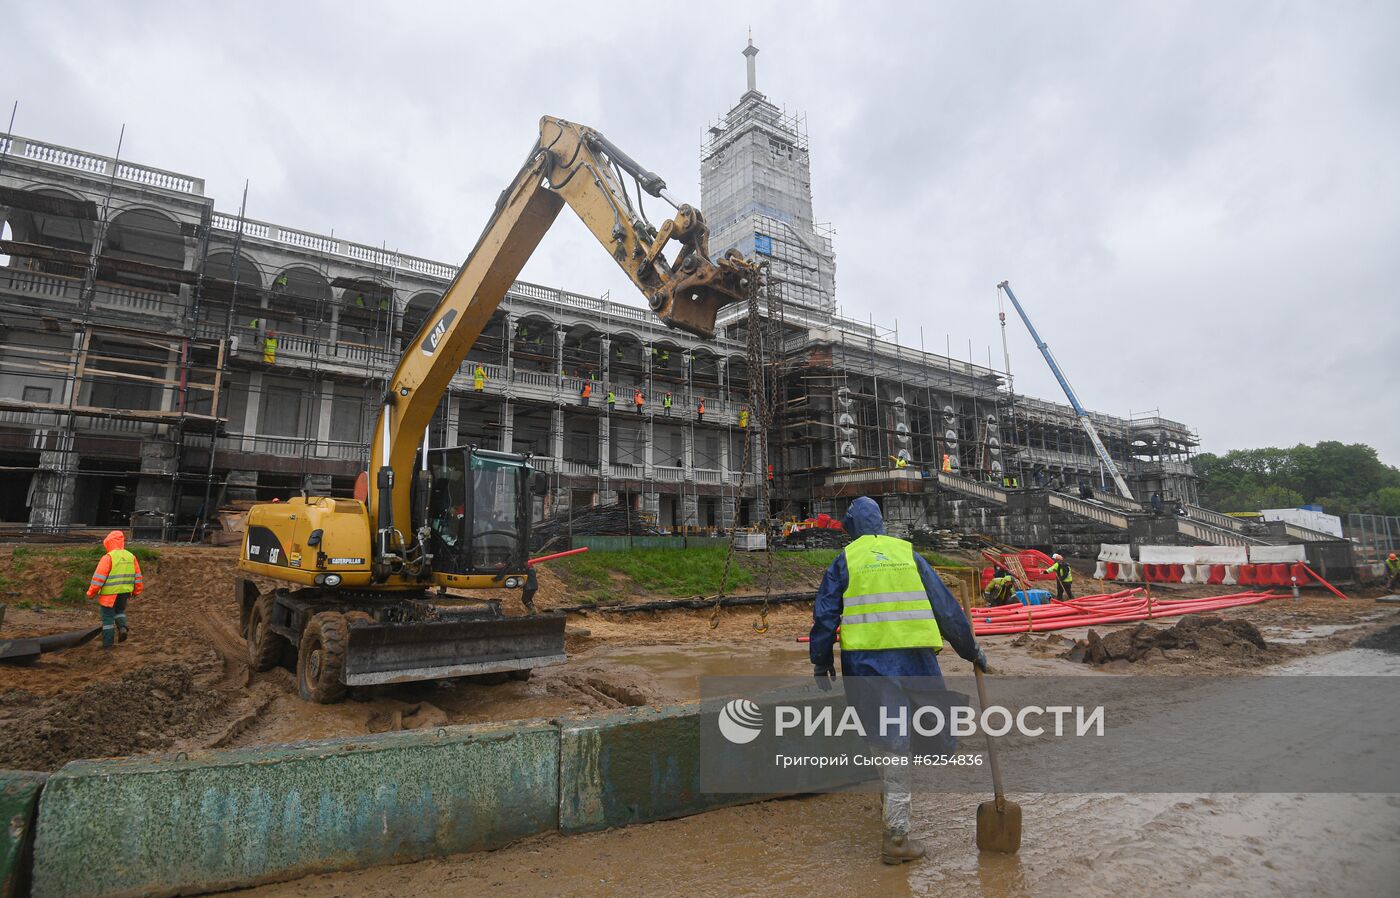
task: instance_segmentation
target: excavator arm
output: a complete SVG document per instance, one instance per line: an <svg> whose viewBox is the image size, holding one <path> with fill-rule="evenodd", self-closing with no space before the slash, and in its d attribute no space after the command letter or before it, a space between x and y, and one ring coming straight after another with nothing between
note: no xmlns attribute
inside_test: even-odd
<svg viewBox="0 0 1400 898"><path fill-rule="evenodd" d="M409 482L424 433L447 386L525 264L565 204L573 210L647 298L650 308L666 325L711 338L718 309L744 297L758 269L733 251L716 262L709 257L707 226L699 210L673 200L661 178L640 166L592 128L547 116L540 121L540 137L515 179L502 194L484 231L439 304L406 349L388 385L372 444L367 509L376 534L373 552L375 581L402 574L412 545L423 543L422 534L412 534ZM676 214L658 229L649 226L641 209L642 190L675 206ZM637 203L632 202L624 177L631 176L637 188ZM663 254L672 240L681 246L670 262Z"/></svg>

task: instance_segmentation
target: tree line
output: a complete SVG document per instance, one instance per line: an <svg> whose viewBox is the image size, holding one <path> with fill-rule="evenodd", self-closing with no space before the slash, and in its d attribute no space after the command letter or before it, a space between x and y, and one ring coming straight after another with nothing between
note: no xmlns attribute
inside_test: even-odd
<svg viewBox="0 0 1400 898"><path fill-rule="evenodd" d="M1202 505L1224 512L1255 511L1265 508L1286 508L1309 504L1321 505L1325 512L1344 517L1351 513L1400 515L1400 470L1381 461L1375 449L1367 445L1324 441L1311 446L1233 450L1223 454L1202 453L1194 458Z"/></svg>

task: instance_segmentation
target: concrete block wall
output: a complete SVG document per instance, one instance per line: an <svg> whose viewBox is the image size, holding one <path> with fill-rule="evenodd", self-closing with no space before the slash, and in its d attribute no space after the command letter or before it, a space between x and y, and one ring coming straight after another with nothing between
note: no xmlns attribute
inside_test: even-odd
<svg viewBox="0 0 1400 898"><path fill-rule="evenodd" d="M29 820L37 797L37 825L31 829L11 824L9 842L0 843L0 859L19 857L34 844L33 898L113 898L193 894L497 847L530 835L554 830L575 833L687 815L772 796L743 793L706 793L701 790L701 730L713 722L719 708L691 704L661 709L637 709L585 719L459 726L237 750L72 762L51 776L40 797L43 774L0 774L29 784ZM849 771L817 771L808 792L854 782ZM0 877L17 868L13 861L0 868Z"/></svg>

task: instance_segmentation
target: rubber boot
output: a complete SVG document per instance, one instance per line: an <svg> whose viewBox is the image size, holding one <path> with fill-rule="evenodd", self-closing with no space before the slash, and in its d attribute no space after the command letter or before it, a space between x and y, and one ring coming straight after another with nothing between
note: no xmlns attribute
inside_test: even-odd
<svg viewBox="0 0 1400 898"><path fill-rule="evenodd" d="M907 835L899 835L886 831L883 837L881 848L881 858L884 864L896 865L922 858L926 855L926 847L919 841L914 839Z"/></svg>
<svg viewBox="0 0 1400 898"><path fill-rule="evenodd" d="M117 638L117 642L124 642L127 640L129 631L127 627L123 626L118 629Z"/></svg>

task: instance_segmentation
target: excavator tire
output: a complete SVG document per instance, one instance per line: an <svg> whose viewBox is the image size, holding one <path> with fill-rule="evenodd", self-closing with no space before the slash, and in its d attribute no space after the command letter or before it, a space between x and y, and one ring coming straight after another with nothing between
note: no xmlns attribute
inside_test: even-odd
<svg viewBox="0 0 1400 898"><path fill-rule="evenodd" d="M322 612L311 618L303 633L297 660L297 679L299 695L304 700L322 704L332 704L340 701L346 696L347 688L342 679L348 644L348 627L345 615L338 612Z"/></svg>
<svg viewBox="0 0 1400 898"><path fill-rule="evenodd" d="M367 612L361 611L350 611L345 613L345 618L348 624L358 621L370 624L375 623L375 618Z"/></svg>
<svg viewBox="0 0 1400 898"><path fill-rule="evenodd" d="M268 627L275 601L275 595L270 592L261 595L256 599L250 612L245 635L249 666L255 671L261 672L269 670L276 666L282 657L286 641Z"/></svg>

